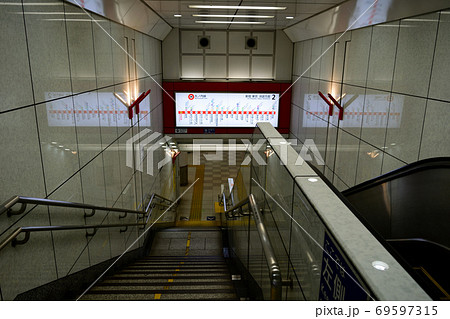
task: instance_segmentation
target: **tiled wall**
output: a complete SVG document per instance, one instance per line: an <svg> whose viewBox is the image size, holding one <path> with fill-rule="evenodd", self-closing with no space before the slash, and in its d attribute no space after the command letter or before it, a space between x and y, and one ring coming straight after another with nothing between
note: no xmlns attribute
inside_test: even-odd
<svg viewBox="0 0 450 319"><path fill-rule="evenodd" d="M211 80L224 79L246 81L250 79L255 80L265 80L290 81L292 66L292 43L282 30L270 31L214 30L199 30L173 29L163 42L164 64L164 80L195 79L207 79ZM245 42L250 38L256 39L256 46L250 49ZM209 45L205 48L199 45L199 40L206 37L209 41Z"/></svg>
<svg viewBox="0 0 450 319"><path fill-rule="evenodd" d="M318 166L325 175L340 191L420 159L450 155L450 60L448 52L450 48L450 10L413 17L355 30L342 34L331 35L295 43L294 50L293 79L294 83L291 116L291 137L303 142L307 139L313 139L325 161L325 166ZM336 107L333 116L328 116L328 107L318 95L318 90L325 94L330 93L336 98L340 98L345 111L343 120L339 122Z"/></svg>
<svg viewBox="0 0 450 319"><path fill-rule="evenodd" d="M8 5L0 5L0 50L1 54L0 91L0 203L16 195L86 203L97 205L137 209L145 196L163 188L165 180L126 166L125 142L145 127L162 133L162 92L159 86L162 80L161 41L94 14L90 17L79 7L57 0L45 0L38 3L28 0L10 0ZM125 232L100 230L88 246L84 231L33 233L28 244L13 249L9 246L2 251L0 257L1 268L0 283L4 299L14 298L15 294L71 273L122 253L137 237L136 227ZM117 214L98 213L90 219L83 218L83 213L78 210L29 206L26 214L16 217L0 216L0 241L18 226L51 225L78 225L102 223L128 223L137 221L134 215L120 220ZM141 112L130 121L127 116L126 107L114 97L113 92L125 96L124 91L142 92L149 89L152 94L141 103ZM124 47L137 61L136 66L120 46Z"/></svg>

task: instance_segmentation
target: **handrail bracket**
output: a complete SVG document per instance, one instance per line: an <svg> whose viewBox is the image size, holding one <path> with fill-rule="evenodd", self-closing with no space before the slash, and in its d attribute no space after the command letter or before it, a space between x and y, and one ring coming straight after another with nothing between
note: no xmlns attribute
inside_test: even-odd
<svg viewBox="0 0 450 319"><path fill-rule="evenodd" d="M13 247L16 247L18 245L22 245L26 243L27 243L30 238L30 232L27 231L26 230L24 239L21 240L17 239L17 237L14 238L11 243Z"/></svg>
<svg viewBox="0 0 450 319"><path fill-rule="evenodd" d="M27 205L26 203L21 203L21 207L17 210L16 211L12 209L12 207L7 210L7 216L10 217L14 215L19 215L25 212Z"/></svg>
<svg viewBox="0 0 450 319"><path fill-rule="evenodd" d="M91 213L89 213L89 214L85 212L84 215L85 218L88 218L94 216L96 211L95 209L92 209Z"/></svg>

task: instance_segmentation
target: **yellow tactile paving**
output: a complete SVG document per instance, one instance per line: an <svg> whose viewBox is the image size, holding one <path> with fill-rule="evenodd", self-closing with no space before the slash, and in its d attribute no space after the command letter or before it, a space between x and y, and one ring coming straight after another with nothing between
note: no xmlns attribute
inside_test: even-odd
<svg viewBox="0 0 450 319"><path fill-rule="evenodd" d="M237 186L238 192L239 202L247 197L247 192L245 188L243 177L241 171L239 171L237 176L236 178L235 185Z"/></svg>
<svg viewBox="0 0 450 319"><path fill-rule="evenodd" d="M188 256L189 254L190 243L191 237L191 232L189 232L188 235L187 241L186 245L185 256Z"/></svg>
<svg viewBox="0 0 450 319"><path fill-rule="evenodd" d="M177 221L175 226L178 227L184 227L207 226L213 227L217 226L221 226L221 222L219 221L204 221L199 220L195 221Z"/></svg>
<svg viewBox="0 0 450 319"><path fill-rule="evenodd" d="M195 180L199 179L198 180L195 184L193 188L193 195L191 205L190 215L189 220L192 221L201 221L202 211L203 190L204 174L204 165L196 165L196 171Z"/></svg>
<svg viewBox="0 0 450 319"><path fill-rule="evenodd" d="M224 207L220 205L219 206L219 202L215 202L215 212L218 213L223 213L224 211Z"/></svg>

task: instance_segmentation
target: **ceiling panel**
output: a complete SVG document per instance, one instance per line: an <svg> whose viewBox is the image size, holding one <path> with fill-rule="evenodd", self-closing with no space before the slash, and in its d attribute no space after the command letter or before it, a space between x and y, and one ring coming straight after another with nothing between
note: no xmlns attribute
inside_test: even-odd
<svg viewBox="0 0 450 319"><path fill-rule="evenodd" d="M284 1L264 0L238 0L222 1L200 0L195 1L171 0L154 1L150 0L142 0L163 18L168 23L173 27L188 29L253 29L258 30L271 29L283 29L345 1L343 0L288 0ZM237 10L211 9L192 9L187 6L196 4L201 5L209 5L260 6L275 6L286 7L286 10L255 10L241 9ZM192 14L224 14L233 15L237 14L244 15L274 15L273 19L259 18L231 18L193 17ZM201 24L194 22L200 20L211 20L228 21L232 20L237 21L260 21L267 22L263 25L225 24ZM174 17L174 14L180 14L183 16L179 18ZM294 19L285 19L290 16Z"/></svg>

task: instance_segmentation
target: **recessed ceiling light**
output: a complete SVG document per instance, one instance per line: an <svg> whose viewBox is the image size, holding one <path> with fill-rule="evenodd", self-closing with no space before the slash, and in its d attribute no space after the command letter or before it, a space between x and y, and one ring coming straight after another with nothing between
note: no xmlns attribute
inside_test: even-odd
<svg viewBox="0 0 450 319"><path fill-rule="evenodd" d="M70 149L66 148L65 151L70 151Z"/></svg>
<svg viewBox="0 0 450 319"><path fill-rule="evenodd" d="M58 143L56 142L51 142L52 145L56 145Z"/></svg>
<svg viewBox="0 0 450 319"><path fill-rule="evenodd" d="M222 18L274 18L274 16L256 15L233 15L209 14L194 14L191 16L196 17L203 17Z"/></svg>
<svg viewBox="0 0 450 319"><path fill-rule="evenodd" d="M316 178L308 178L308 181L312 182L316 182L319 180Z"/></svg>
<svg viewBox="0 0 450 319"><path fill-rule="evenodd" d="M173 16L178 18L183 16L180 14L173 14L175 15Z"/></svg>
<svg viewBox="0 0 450 319"><path fill-rule="evenodd" d="M60 148L61 148L65 147L62 145L57 146Z"/></svg>
<svg viewBox="0 0 450 319"><path fill-rule="evenodd" d="M379 270L384 271L389 269L389 265L384 262L380 261L375 261L371 263L373 264L372 265L375 269Z"/></svg>
<svg viewBox="0 0 450 319"><path fill-rule="evenodd" d="M284 10L287 8L285 7L276 7L270 6L272 7L266 6L236 6L216 5L190 5L187 7L197 9L233 9L254 10Z"/></svg>
<svg viewBox="0 0 450 319"><path fill-rule="evenodd" d="M195 21L195 23L210 24L266 24L266 22L262 22L244 21Z"/></svg>
<svg viewBox="0 0 450 319"><path fill-rule="evenodd" d="M294 17L292 16L287 16L286 19L294 19Z"/></svg>

